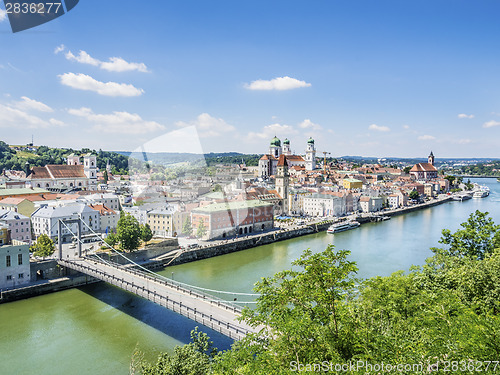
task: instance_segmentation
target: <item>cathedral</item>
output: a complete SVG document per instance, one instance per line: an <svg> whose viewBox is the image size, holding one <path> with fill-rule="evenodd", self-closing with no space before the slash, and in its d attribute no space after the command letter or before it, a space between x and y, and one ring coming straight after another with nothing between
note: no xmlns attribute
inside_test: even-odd
<svg viewBox="0 0 500 375"><path fill-rule="evenodd" d="M292 154L290 145L290 141L286 138L283 143L283 148L281 145L281 140L275 136L270 142L269 153L262 156L259 162L259 178L267 179L271 176L276 175L279 160L281 155L286 155L287 167L290 168L297 166L302 167L309 171L316 169L316 151L314 141L311 137L307 142L305 154L305 159L301 156Z"/></svg>

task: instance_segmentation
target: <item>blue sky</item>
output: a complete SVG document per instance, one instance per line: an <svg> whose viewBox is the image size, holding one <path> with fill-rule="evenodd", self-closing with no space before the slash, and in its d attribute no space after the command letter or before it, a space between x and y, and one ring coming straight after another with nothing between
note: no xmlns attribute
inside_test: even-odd
<svg viewBox="0 0 500 375"><path fill-rule="evenodd" d="M27 143L34 134L35 143L52 146L114 150L133 150L146 143L159 145L169 140L168 133L195 126L199 139L192 141L206 152L226 152L265 153L271 137L290 138L294 152L303 153L309 135L315 138L318 151L329 151L335 156L345 155L426 157L431 149L437 157L500 157L500 48L499 1L446 0L348 1L317 0L301 1L156 1L81 0L78 6L62 17L33 29L13 34L6 18L0 12L0 139L13 144ZM189 152L200 148L187 140L175 147Z"/></svg>

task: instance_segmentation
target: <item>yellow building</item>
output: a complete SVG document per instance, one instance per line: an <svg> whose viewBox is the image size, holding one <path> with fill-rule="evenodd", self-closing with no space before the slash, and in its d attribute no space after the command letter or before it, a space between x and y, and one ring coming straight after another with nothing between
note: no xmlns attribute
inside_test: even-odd
<svg viewBox="0 0 500 375"><path fill-rule="evenodd" d="M10 242L9 228L8 225L7 225L0 223L0 246L3 245L9 244Z"/></svg>
<svg viewBox="0 0 500 375"><path fill-rule="evenodd" d="M343 187L346 189L361 189L363 185L362 181L355 179L351 178L347 178L342 180L343 182Z"/></svg>
<svg viewBox="0 0 500 375"><path fill-rule="evenodd" d="M147 212L147 221L155 237L172 237L174 232L173 227L173 212L168 210L164 210L159 209Z"/></svg>

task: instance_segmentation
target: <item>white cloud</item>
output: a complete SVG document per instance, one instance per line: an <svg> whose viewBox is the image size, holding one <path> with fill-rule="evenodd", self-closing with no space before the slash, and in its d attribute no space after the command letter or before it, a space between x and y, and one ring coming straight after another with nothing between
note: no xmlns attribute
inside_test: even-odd
<svg viewBox="0 0 500 375"><path fill-rule="evenodd" d="M99 132L121 134L130 134L135 135L153 132L166 129L164 126L156 122L143 120L139 115L126 112L120 112L116 111L109 114L96 114L89 108L83 107L79 109L69 109L67 113L84 118L90 122L94 123L93 130Z"/></svg>
<svg viewBox="0 0 500 375"><path fill-rule="evenodd" d="M27 97L23 96L20 101L11 101L10 103L0 104L0 127L25 129L40 128L48 128L54 126L63 126L64 123L54 118L46 119L32 114L33 111L48 113L55 111L45 104ZM10 97L10 95L6 95L5 96Z"/></svg>
<svg viewBox="0 0 500 375"><path fill-rule="evenodd" d="M407 130L411 128L410 127L409 125L403 125L403 128Z"/></svg>
<svg viewBox="0 0 500 375"><path fill-rule="evenodd" d="M108 61L102 61L92 57L86 51L80 50L76 56L70 51L66 52L65 55L66 59L88 65L97 66L101 69L113 72L120 72L131 71L148 72L147 66L143 63L128 62L120 57L110 57ZM56 54L64 50L66 46L62 45L57 47L55 51Z"/></svg>
<svg viewBox="0 0 500 375"><path fill-rule="evenodd" d="M390 128L385 126L380 126L375 124L371 124L368 128L370 130L382 132L386 132L390 131Z"/></svg>
<svg viewBox="0 0 500 375"><path fill-rule="evenodd" d="M100 63L100 61L91 57L89 54L84 51L80 51L78 55L76 56L70 51L68 51L65 55L66 59L79 62L79 63L86 64L94 66L98 66Z"/></svg>
<svg viewBox="0 0 500 375"><path fill-rule="evenodd" d="M84 74L66 73L58 76L62 84L80 90L92 91L105 96L119 96L128 97L139 96L143 94L144 90L137 88L130 84L111 82L105 82L98 81L91 77Z"/></svg>
<svg viewBox="0 0 500 375"><path fill-rule="evenodd" d="M29 98L25 96L21 97L22 101L21 101L13 103L15 107L19 109L29 111L29 110L33 110L43 112L53 112L54 110L50 107L47 105L43 103Z"/></svg>
<svg viewBox="0 0 500 375"><path fill-rule="evenodd" d="M300 128L304 129L321 130L322 128L322 126L318 124L314 123L309 119L306 119L300 123L299 126Z"/></svg>
<svg viewBox="0 0 500 375"><path fill-rule="evenodd" d="M458 118L461 119L470 119L474 118L474 115L473 114L469 115L462 113L463 114L458 114Z"/></svg>
<svg viewBox="0 0 500 375"><path fill-rule="evenodd" d="M498 126L500 126L500 122L492 120L490 121L489 121L483 124L484 129L485 128L488 128Z"/></svg>
<svg viewBox="0 0 500 375"><path fill-rule="evenodd" d="M228 132L231 132L235 130L235 127L229 124L220 118L216 118L211 116L207 113L202 113L195 120L188 123L181 121L176 122L176 126L181 128L191 126L195 126L198 131L199 136L203 138L210 137L216 137L224 135Z"/></svg>
<svg viewBox="0 0 500 375"><path fill-rule="evenodd" d="M57 54L65 50L65 48L66 48L64 44L63 44L59 45L59 46L55 48L54 53Z"/></svg>
<svg viewBox="0 0 500 375"><path fill-rule="evenodd" d="M430 140L435 140L436 138L434 136L430 135L423 135L418 137L418 140L425 140L423 141Z"/></svg>
<svg viewBox="0 0 500 375"><path fill-rule="evenodd" d="M132 71L136 70L140 72L148 72L147 66L143 63L136 63L128 62L121 58L117 57L111 57L109 62L101 62L100 68L109 71L117 72Z"/></svg>
<svg viewBox="0 0 500 375"><path fill-rule="evenodd" d="M277 136L289 136L292 134L296 134L298 133L296 129L290 125L275 123L276 124L271 124L264 127L261 132L248 132L248 139L256 139L269 140L276 135Z"/></svg>
<svg viewBox="0 0 500 375"><path fill-rule="evenodd" d="M3 20L7 19L7 14L5 10L0 9L0 22L5 21Z"/></svg>
<svg viewBox="0 0 500 375"><path fill-rule="evenodd" d="M257 80L245 85L246 88L252 90L288 90L305 87L310 87L312 84L286 76L284 77L279 77L269 80Z"/></svg>

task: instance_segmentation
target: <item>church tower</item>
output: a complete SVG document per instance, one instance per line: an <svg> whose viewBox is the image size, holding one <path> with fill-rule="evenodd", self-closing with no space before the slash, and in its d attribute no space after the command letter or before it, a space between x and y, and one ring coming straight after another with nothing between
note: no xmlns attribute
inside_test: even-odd
<svg viewBox="0 0 500 375"><path fill-rule="evenodd" d="M286 138L283 143L283 154L289 156L287 155L291 155L290 141Z"/></svg>
<svg viewBox="0 0 500 375"><path fill-rule="evenodd" d="M434 166L434 156L432 151L431 151L429 156L428 157L428 163Z"/></svg>
<svg viewBox="0 0 500 375"><path fill-rule="evenodd" d="M275 136L271 141L270 144L269 154L273 156L274 158L278 159L282 153L282 150L281 143L280 139Z"/></svg>
<svg viewBox="0 0 500 375"><path fill-rule="evenodd" d="M277 172L275 178L275 182L276 190L282 199L282 214L288 215L288 201L289 181L288 164L286 158L286 156L282 154L279 158L277 166Z"/></svg>
<svg viewBox="0 0 500 375"><path fill-rule="evenodd" d="M85 176L89 179L89 188L94 189L96 189L97 183L97 167L96 156L89 153L89 154L84 155L83 159L84 161L84 172Z"/></svg>
<svg viewBox="0 0 500 375"><path fill-rule="evenodd" d="M314 140L311 136L307 142L306 154L305 163L306 170L311 171L315 169L316 167L316 151L314 143Z"/></svg>

